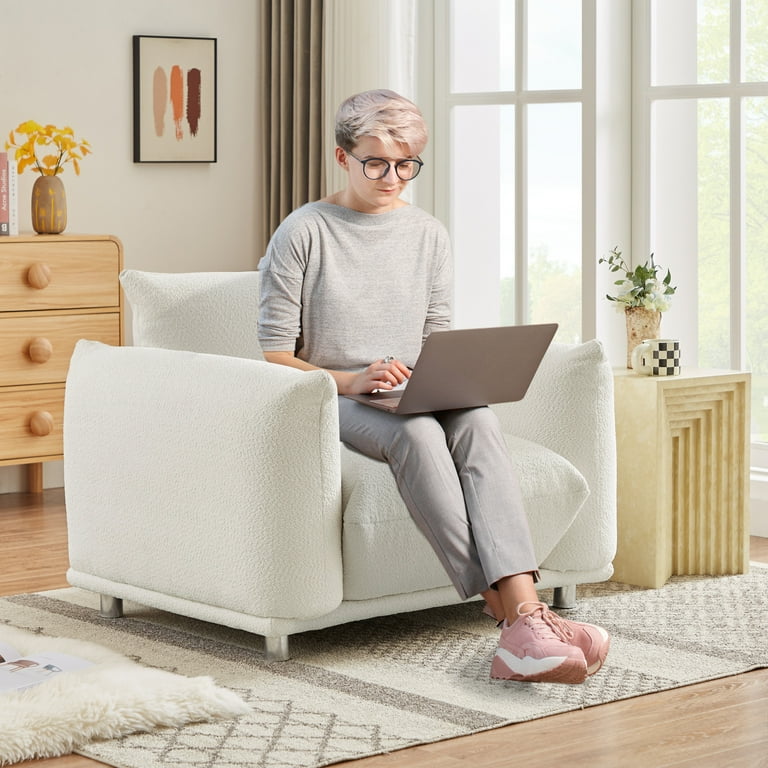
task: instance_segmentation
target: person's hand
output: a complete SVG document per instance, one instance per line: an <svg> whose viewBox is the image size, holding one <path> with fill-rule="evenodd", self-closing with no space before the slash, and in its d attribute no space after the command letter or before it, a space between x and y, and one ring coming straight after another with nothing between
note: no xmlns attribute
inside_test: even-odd
<svg viewBox="0 0 768 768"><path fill-rule="evenodd" d="M402 383L411 376L411 371L405 364L390 356L374 362L362 371L354 375L350 381L348 391L343 394L353 394L370 393L376 390L390 390Z"/></svg>

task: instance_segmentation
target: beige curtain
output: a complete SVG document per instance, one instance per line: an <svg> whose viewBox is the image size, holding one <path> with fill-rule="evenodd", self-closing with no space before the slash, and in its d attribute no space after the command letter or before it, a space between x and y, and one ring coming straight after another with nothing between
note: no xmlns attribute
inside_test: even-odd
<svg viewBox="0 0 768 768"><path fill-rule="evenodd" d="M323 121L323 8L325 0L261 0L262 13L261 66L265 75L261 115L263 136L261 166L257 171L261 179L264 210L261 218L265 223L262 254L272 233L285 216L303 203L318 199L325 194L325 163L322 131Z"/></svg>

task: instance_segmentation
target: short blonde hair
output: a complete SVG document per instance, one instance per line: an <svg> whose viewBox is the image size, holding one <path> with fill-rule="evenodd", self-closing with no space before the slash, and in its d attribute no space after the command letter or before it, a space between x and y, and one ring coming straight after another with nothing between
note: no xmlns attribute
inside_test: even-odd
<svg viewBox="0 0 768 768"><path fill-rule="evenodd" d="M387 146L398 144L406 145L414 156L422 152L428 141L428 130L422 114L416 105L404 97L391 90L377 89L356 94L346 99L340 106L336 114L335 133L337 145L346 151L353 150L362 137L371 136L379 139Z"/></svg>

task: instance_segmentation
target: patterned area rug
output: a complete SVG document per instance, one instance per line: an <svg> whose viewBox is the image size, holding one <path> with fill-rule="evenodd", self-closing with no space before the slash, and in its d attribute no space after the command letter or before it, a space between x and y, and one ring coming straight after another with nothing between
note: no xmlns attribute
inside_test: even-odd
<svg viewBox="0 0 768 768"><path fill-rule="evenodd" d="M360 622L292 637L291 661L266 665L259 637L125 603L126 618L107 621L96 616L97 596L71 589L0 599L0 623L51 635L89 640L114 649L143 664L190 676L209 675L220 685L232 689L252 707L252 713L232 720L165 729L91 744L79 753L120 768L158 768L165 766L220 768L307 768L370 755L744 672L768 665L765 629L768 624L768 568L753 565L751 574L723 577L676 577L659 590L636 588L611 582L579 588L579 607L567 617L602 624L614 637L605 667L581 686L490 682L488 672L498 633L477 602Z"/></svg>

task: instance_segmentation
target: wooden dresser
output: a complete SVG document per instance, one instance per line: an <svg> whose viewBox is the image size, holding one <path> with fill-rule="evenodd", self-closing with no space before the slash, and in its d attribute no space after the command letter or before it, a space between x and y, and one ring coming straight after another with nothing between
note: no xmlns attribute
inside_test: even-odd
<svg viewBox="0 0 768 768"><path fill-rule="evenodd" d="M119 285L119 274L123 261L122 245L117 238L106 235L27 235L16 237L0 237L0 465L25 464L29 466L28 479L30 491L42 491L42 462L63 459L63 422L64 388L70 358L76 342L83 337L114 345L122 343L122 297Z"/></svg>

